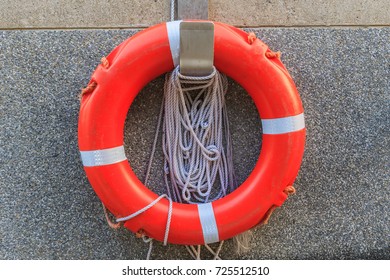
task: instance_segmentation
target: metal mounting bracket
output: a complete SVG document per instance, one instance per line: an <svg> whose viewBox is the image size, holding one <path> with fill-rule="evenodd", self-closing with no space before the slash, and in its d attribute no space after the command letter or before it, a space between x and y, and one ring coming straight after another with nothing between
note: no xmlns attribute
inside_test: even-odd
<svg viewBox="0 0 390 280"><path fill-rule="evenodd" d="M189 76L206 76L212 73L213 69L214 51L214 24L211 22L180 22L180 73Z"/></svg>

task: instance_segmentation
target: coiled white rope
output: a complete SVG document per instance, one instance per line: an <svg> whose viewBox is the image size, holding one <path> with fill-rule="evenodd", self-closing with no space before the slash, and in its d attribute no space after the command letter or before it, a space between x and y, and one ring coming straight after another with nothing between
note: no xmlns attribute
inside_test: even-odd
<svg viewBox="0 0 390 280"><path fill-rule="evenodd" d="M227 112L225 104L225 95L227 91L227 77L220 73L214 68L210 75L203 77L183 76L177 66L172 72L166 76L163 105L164 111L163 134L164 170L165 183L168 195L175 201L185 203L206 203L221 198L237 187L233 165L232 146ZM200 259L201 246L186 246L187 250L194 259ZM223 240L215 251L205 243L206 249L213 254L214 259L220 259L219 254L223 245ZM163 113L161 110L160 119Z"/></svg>
<svg viewBox="0 0 390 280"><path fill-rule="evenodd" d="M214 68L212 73L208 76L202 77L185 76L180 73L178 67L166 77L164 98L163 149L165 158L164 171L168 196L175 201L185 203L207 203L223 197L236 188L232 156L232 147L227 113L225 103L225 95L227 91L227 78ZM217 182L219 186L214 188Z"/></svg>

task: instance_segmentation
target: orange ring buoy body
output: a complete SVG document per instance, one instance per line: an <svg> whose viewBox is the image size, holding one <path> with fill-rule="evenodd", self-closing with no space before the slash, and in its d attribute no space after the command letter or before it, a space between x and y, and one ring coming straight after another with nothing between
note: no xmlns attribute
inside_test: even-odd
<svg viewBox="0 0 390 280"><path fill-rule="evenodd" d="M296 88L286 69L277 57L268 55L270 51L268 47L258 39L248 41L248 33L228 25L215 22L215 46L214 63L215 67L238 82L251 96L259 112L263 127L262 148L258 161L248 178L233 192L221 199L205 204L189 204L173 203L173 207L168 239L169 243L192 245L210 243L230 238L255 226L263 220L268 210L275 206L281 206L287 197L283 189L293 183L297 175L304 151L305 131L302 105ZM106 207L117 217L124 217L137 211L154 201L158 196L141 183L131 168L126 158L123 147L124 138L123 133L126 116L132 102L138 93L148 82L173 69L178 64L179 44L179 22L170 22L157 25L140 32L117 46L108 56L105 66L99 65L92 76L91 81L97 87L91 92L82 96L79 123L79 146L85 171L89 180L95 191ZM145 212L125 222L124 226L134 232L142 231L148 236L161 241L164 237L169 203L168 199L161 199L158 203Z"/></svg>

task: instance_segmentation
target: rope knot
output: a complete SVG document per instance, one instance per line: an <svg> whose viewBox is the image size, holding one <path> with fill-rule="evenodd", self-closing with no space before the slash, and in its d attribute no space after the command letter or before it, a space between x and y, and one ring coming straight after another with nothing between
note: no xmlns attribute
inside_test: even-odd
<svg viewBox="0 0 390 280"><path fill-rule="evenodd" d="M209 128L209 122L208 121L205 121L201 122L201 128L206 129L208 126Z"/></svg>
<svg viewBox="0 0 390 280"><path fill-rule="evenodd" d="M257 38L255 33L251 32L248 34L248 43L251 45L255 42Z"/></svg>
<svg viewBox="0 0 390 280"><path fill-rule="evenodd" d="M283 192L289 196L295 194L296 192L295 188L291 185L289 186L287 186L284 190Z"/></svg>
<svg viewBox="0 0 390 280"><path fill-rule="evenodd" d="M211 161L215 161L219 159L221 153L216 145L210 145L206 147L207 151L207 159Z"/></svg>
<svg viewBox="0 0 390 280"><path fill-rule="evenodd" d="M149 247L146 260L147 259L148 261L150 258L153 247L153 238L148 237L143 229L140 229L139 231L135 233L135 236L142 239L144 243L148 244L149 242Z"/></svg>
<svg viewBox="0 0 390 280"><path fill-rule="evenodd" d="M106 57L102 57L101 59L101 63L104 68L107 69L108 69L110 65L108 59Z"/></svg>
<svg viewBox="0 0 390 280"><path fill-rule="evenodd" d="M265 55L267 58L271 59L276 58L280 59L281 55L281 52L280 51L276 52L270 51L270 50L266 52Z"/></svg>
<svg viewBox="0 0 390 280"><path fill-rule="evenodd" d="M183 159L189 159L190 157L190 152L187 150L183 150Z"/></svg>
<svg viewBox="0 0 390 280"><path fill-rule="evenodd" d="M102 204L105 216L107 223L108 224L110 228L115 229L115 230L120 228L122 225L122 223L120 222L113 222L110 217L111 216L113 216L106 207L102 202Z"/></svg>
<svg viewBox="0 0 390 280"><path fill-rule="evenodd" d="M93 92L97 86L97 83L93 81L94 82L89 83L87 87L83 88L79 96L80 99L86 94Z"/></svg>
<svg viewBox="0 0 390 280"><path fill-rule="evenodd" d="M145 231L142 229L138 230L135 234L136 238L144 238L146 235Z"/></svg>

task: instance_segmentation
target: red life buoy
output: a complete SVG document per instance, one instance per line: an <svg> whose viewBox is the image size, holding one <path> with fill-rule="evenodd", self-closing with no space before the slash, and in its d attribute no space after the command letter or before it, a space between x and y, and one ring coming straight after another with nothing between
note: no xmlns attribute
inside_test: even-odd
<svg viewBox="0 0 390 280"><path fill-rule="evenodd" d="M287 197L284 191L295 179L299 169L304 151L305 129L302 104L295 86L290 76L278 57L264 43L243 31L228 25L216 22L215 27L214 65L217 69L231 77L243 87L253 99L261 118L263 131L261 152L255 167L245 182L234 191L223 198L207 204L189 204L173 203L168 242L178 244L203 244L228 239L257 225L266 217L268 211L276 206L281 206ZM155 201L159 196L141 183L132 170L126 157L123 146L124 139L123 134L125 119L130 106L139 91L150 81L171 70L178 64L179 54L179 22L170 22L157 25L138 33L115 48L95 71L81 101L78 137L82 160L86 174L95 191L106 207L118 218L131 214ZM124 226L134 232L144 232L147 236L163 241L168 214L169 202L166 198L160 200L152 207L143 213L125 222Z"/></svg>

